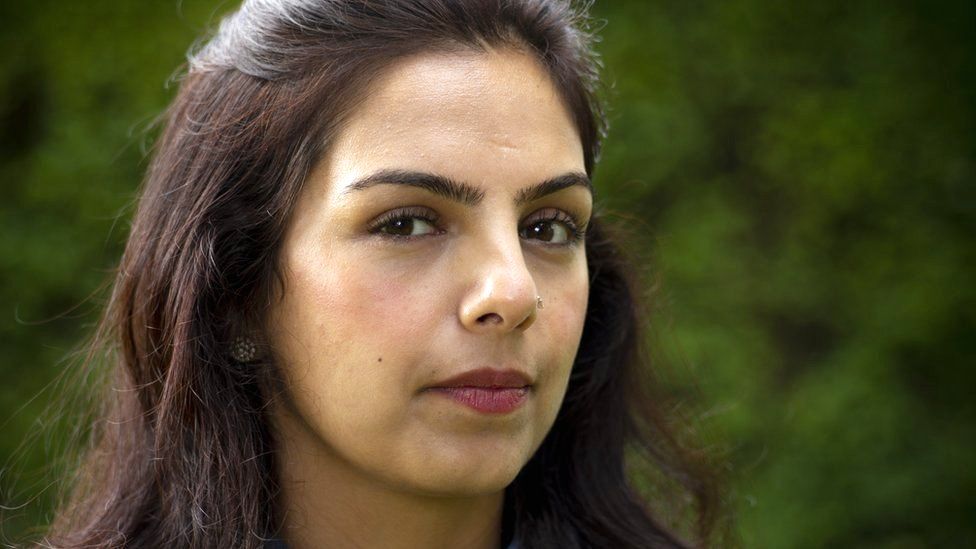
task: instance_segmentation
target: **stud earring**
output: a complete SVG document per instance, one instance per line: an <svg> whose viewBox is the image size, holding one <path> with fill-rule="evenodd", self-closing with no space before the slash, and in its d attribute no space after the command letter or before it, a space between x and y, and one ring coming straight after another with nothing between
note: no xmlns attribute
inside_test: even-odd
<svg viewBox="0 0 976 549"><path fill-rule="evenodd" d="M539 309L543 309L544 307L542 297L537 295L537 308Z"/></svg>
<svg viewBox="0 0 976 549"><path fill-rule="evenodd" d="M229 354L236 362L243 363L247 363L254 362L257 358L257 345L253 339L247 336L237 336L231 344Z"/></svg>

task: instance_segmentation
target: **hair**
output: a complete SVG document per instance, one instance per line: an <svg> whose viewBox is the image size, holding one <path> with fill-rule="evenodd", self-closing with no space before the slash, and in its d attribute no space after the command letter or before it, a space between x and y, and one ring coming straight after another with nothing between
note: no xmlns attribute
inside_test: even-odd
<svg viewBox="0 0 976 549"><path fill-rule="evenodd" d="M373 76L410 54L514 48L540 60L572 115L582 142L587 173L592 176L607 125L599 94L599 68L585 7L556 0L248 0L222 22L212 39L192 51L179 91L164 116L130 234L105 313L88 356L107 352L109 370L101 419L93 424L86 456L43 543L55 547L258 547L280 529L274 503L278 495L274 433L269 427L269 403L281 386L273 363L239 365L226 352L237 334L258 326L283 284L278 262L283 233L307 175L366 90ZM634 272L597 211L585 237L591 288L584 328L567 393L552 430L506 492L503 523L522 549L560 547L683 547L708 544L716 518L716 481L702 454L683 449L660 399L647 392L651 367L641 351L645 318ZM636 460L666 489L653 501L642 495L630 469ZM691 509L691 524L675 519L675 509Z"/></svg>

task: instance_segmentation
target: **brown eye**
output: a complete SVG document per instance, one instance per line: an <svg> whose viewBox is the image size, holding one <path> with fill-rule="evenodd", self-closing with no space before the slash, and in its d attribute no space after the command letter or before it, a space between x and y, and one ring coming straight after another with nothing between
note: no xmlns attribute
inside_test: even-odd
<svg viewBox="0 0 976 549"><path fill-rule="evenodd" d="M540 220L525 227L522 232L522 237L536 239L549 243L561 244L569 242L572 231L567 226L564 222L553 220Z"/></svg>
<svg viewBox="0 0 976 549"><path fill-rule="evenodd" d="M402 238L418 237L436 233L437 229L435 225L435 220L431 218L425 213L406 211L402 211L394 212L380 220L371 228L371 232L392 237Z"/></svg>

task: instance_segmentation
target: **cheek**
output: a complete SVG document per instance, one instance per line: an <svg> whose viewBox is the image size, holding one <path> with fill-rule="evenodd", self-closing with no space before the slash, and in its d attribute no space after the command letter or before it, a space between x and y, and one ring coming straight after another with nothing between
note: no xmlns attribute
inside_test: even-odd
<svg viewBox="0 0 976 549"><path fill-rule="evenodd" d="M585 258L581 258L570 276L563 277L560 284L556 287L543 289L549 293L550 297L544 304L544 308L540 312L540 316L547 316L547 332L552 335L551 344L565 351L564 355L575 356L585 320L588 305L589 287L588 273L585 262Z"/></svg>
<svg viewBox="0 0 976 549"><path fill-rule="evenodd" d="M429 326L436 285L422 277L415 268L378 263L339 247L329 252L288 255L286 294L271 327L279 333L274 342L294 398L305 402L309 412L324 419L351 415L385 424L384 416L409 396L401 390L416 383L417 371L427 353L426 342L435 327ZM377 391L390 396L376 403Z"/></svg>
<svg viewBox="0 0 976 549"><path fill-rule="evenodd" d="M292 401L299 415L324 439L336 445L360 453L367 452L372 441L385 440L384 435L399 430L410 393L402 390L414 383L416 356L423 356L421 332L427 329L417 321L424 318L424 287L403 278L400 273L380 269L349 255L320 253L290 256L285 281L286 294L272 315L269 330ZM348 441L346 434L351 432L359 433ZM377 394L386 396L377 400Z"/></svg>
<svg viewBox="0 0 976 549"><path fill-rule="evenodd" d="M321 288L320 292L336 305L339 315L335 317L333 322L345 341L358 343L379 357L389 355L393 357L411 349L407 343L412 342L419 345L430 335L437 295L437 285L423 278L417 270L402 266L378 263L374 260L348 262L346 268L336 270L328 286Z"/></svg>
<svg viewBox="0 0 976 549"><path fill-rule="evenodd" d="M309 258L293 262L289 284L289 309L297 312L296 316L303 325L302 331L310 329L317 333L306 334L328 340L346 352L390 352L385 348L399 346L422 332L424 319L429 317L433 286L417 280L409 269L393 267L350 254L329 254L324 258Z"/></svg>
<svg viewBox="0 0 976 549"><path fill-rule="evenodd" d="M541 289L549 296L544 298L544 308L538 312L543 320L539 336L544 340L543 351L548 357L546 374L554 391L549 398L561 401L578 349L587 311L589 286L585 262L571 276L562 278L558 286Z"/></svg>

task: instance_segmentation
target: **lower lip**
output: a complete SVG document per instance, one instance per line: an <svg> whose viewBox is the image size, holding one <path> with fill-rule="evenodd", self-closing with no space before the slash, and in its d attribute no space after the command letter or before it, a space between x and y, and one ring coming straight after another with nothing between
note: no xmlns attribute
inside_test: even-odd
<svg viewBox="0 0 976 549"><path fill-rule="evenodd" d="M503 414L511 412L518 408L528 399L529 387L513 388L458 387L433 388L432 391L445 395L458 403L466 406L476 411L487 414Z"/></svg>

